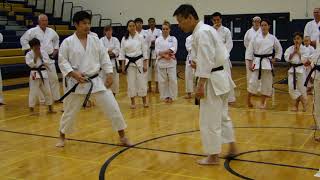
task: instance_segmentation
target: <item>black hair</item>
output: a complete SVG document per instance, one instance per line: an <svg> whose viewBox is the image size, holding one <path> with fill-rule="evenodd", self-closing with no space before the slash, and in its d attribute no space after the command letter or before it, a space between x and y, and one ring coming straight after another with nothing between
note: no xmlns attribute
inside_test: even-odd
<svg viewBox="0 0 320 180"><path fill-rule="evenodd" d="M84 20L87 19L91 21L92 17L92 15L85 11L79 11L75 13L73 17L73 23L79 24L79 22Z"/></svg>
<svg viewBox="0 0 320 180"><path fill-rule="evenodd" d="M222 14L219 12L214 12L211 16L211 18L215 17L219 16L218 17L222 18Z"/></svg>
<svg viewBox="0 0 320 180"><path fill-rule="evenodd" d="M293 34L293 38L295 38L297 36L301 37L303 40L303 33L299 32L294 32Z"/></svg>
<svg viewBox="0 0 320 180"><path fill-rule="evenodd" d="M152 20L153 21L155 21L155 18L152 17L148 19L148 22Z"/></svg>
<svg viewBox="0 0 320 180"><path fill-rule="evenodd" d="M270 20L266 19L262 19L261 22L262 24L262 22L266 22L270 27L271 25L271 24Z"/></svg>
<svg viewBox="0 0 320 180"><path fill-rule="evenodd" d="M143 19L139 17L135 19L134 22L137 23L139 22L143 24Z"/></svg>
<svg viewBox="0 0 320 180"><path fill-rule="evenodd" d="M194 17L195 20L199 20L198 14L197 13L193 6L189 4L183 4L179 6L175 11L173 15L174 16L181 16L185 18L186 18L190 15Z"/></svg>
<svg viewBox="0 0 320 180"><path fill-rule="evenodd" d="M135 24L134 20L129 20L127 23L126 28L125 39L127 40L129 38L129 34L128 27L131 22L133 22Z"/></svg>
<svg viewBox="0 0 320 180"><path fill-rule="evenodd" d="M33 38L33 39L29 41L29 45L32 49L34 46L40 46L41 43L40 42L37 38Z"/></svg>

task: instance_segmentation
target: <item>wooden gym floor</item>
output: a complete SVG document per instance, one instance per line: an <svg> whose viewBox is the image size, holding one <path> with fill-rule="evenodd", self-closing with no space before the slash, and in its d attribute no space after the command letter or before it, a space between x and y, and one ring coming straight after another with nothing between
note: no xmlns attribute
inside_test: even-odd
<svg viewBox="0 0 320 180"><path fill-rule="evenodd" d="M46 106L40 106L39 113L32 115L27 108L28 88L6 91L4 95L7 105L0 107L0 180L14 180L18 179L35 180L53 179L74 180L109 179L113 180L138 179L159 179L163 180L180 179L203 179L224 180L245 178L250 179L314 179L314 175L320 167L320 144L313 140L314 131L309 127L313 125L312 110L311 104L306 112L290 112L290 100L286 85L275 84L276 92L274 97L268 101L268 110L250 109L246 108L246 84L245 69L242 65L233 69L233 79L238 86L236 90L237 102L229 111L234 123L239 152L239 156L232 160L221 159L220 166L199 166L194 162L203 156L198 127L198 107L193 105L194 100L184 100L184 81L179 78L179 97L177 101L170 105L160 102L158 94L152 93L149 97L151 107L147 109L142 108L140 99L138 108L134 110L129 109L129 99L126 94L126 82L125 77L121 75L121 83L120 94L116 97L128 125L128 135L137 146L130 148L122 147L117 145L118 139L117 133L112 131L110 122L94 106L81 111L77 119L76 132L70 136L65 148L60 149L55 147L58 135L58 130L62 104L55 105L55 109L59 113L51 115L46 114ZM286 77L286 68L276 68L275 82ZM184 67L179 67L179 76L184 78ZM228 147L224 145L222 154L226 153ZM310 95L308 102L312 103ZM260 100L256 98L256 104Z"/></svg>

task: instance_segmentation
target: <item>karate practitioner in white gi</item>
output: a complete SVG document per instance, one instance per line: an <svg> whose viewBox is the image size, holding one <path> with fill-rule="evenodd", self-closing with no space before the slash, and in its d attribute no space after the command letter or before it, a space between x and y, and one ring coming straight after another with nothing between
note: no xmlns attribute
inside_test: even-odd
<svg viewBox="0 0 320 180"><path fill-rule="evenodd" d="M192 56L191 52L192 48L192 35L189 35L186 39L185 46L188 53L186 60L185 67L185 88L186 94L185 98L187 99L191 99L192 98L192 94L194 91L194 71L192 67L191 68L192 60Z"/></svg>
<svg viewBox="0 0 320 180"><path fill-rule="evenodd" d="M215 28L223 42L226 47L229 55L233 47L233 44L231 32L228 28L223 26L222 23L222 17L221 13L217 12L216 12L212 14L212 19L213 27ZM231 105L235 103L236 99L234 89L231 89L230 94L229 92L228 103ZM224 66L225 70L227 71L231 78L232 78L232 72L231 74L232 65L230 59L228 59L228 60Z"/></svg>
<svg viewBox="0 0 320 180"><path fill-rule="evenodd" d="M60 137L56 147L63 147L65 144L65 136L73 131L76 117L82 106L86 107L86 102L90 97L90 93L95 100L97 105L111 122L113 129L118 132L121 144L127 146L131 145L125 134L124 130L127 126L114 96L109 88L111 87L113 78L113 67L105 48L97 37L90 35L89 34L91 23L91 15L84 11L80 11L74 14L73 21L76 28L76 32L63 41L59 53L59 66L67 84L67 90L70 94L66 93L64 101L64 112L60 121ZM106 80L104 83L98 74L101 68L106 74Z"/></svg>
<svg viewBox="0 0 320 180"><path fill-rule="evenodd" d="M308 36L304 36L303 43L304 45L307 49L307 53L309 61L311 61L311 57L315 50L316 49L312 46L311 45L311 38ZM313 78L308 82L307 87L307 93L308 95L312 95L313 93ZM305 70L306 74L306 78L310 72L312 68L310 65L309 66L305 66L306 72Z"/></svg>
<svg viewBox="0 0 320 180"><path fill-rule="evenodd" d="M179 27L185 32L193 32L192 37L192 53L194 53L194 64L196 64L196 69L195 76L199 77L199 81L196 90L196 97L201 98L200 103L200 131L204 152L209 156L197 162L202 165L214 165L219 163L219 158L218 156L221 152L221 146L224 142L230 144L230 148L227 156L232 156L236 154L236 149L232 122L228 116L228 95L231 89L235 87L234 83L226 70L224 70L224 65L228 59L228 52L215 29L199 20L197 13L191 5L183 4L175 10L174 15L179 23Z"/></svg>
<svg viewBox="0 0 320 180"><path fill-rule="evenodd" d="M50 59L50 61L48 65L48 75L51 93L54 101L58 101L60 97L60 87L58 78L55 65L55 59L57 59L59 47L59 37L57 33L52 29L48 27L48 18L45 14L41 14L38 18L38 26L35 27L30 29L24 33L24 34L20 39L21 47L22 45L22 50L26 50L26 51L30 49L29 42L31 39L36 38L41 41L41 48L49 55ZM42 99L43 95L40 95L41 99Z"/></svg>
<svg viewBox="0 0 320 180"><path fill-rule="evenodd" d="M255 16L252 20L252 26L246 33L244 37L244 45L246 49L247 49L251 41L257 34L261 33L260 22L261 24L261 18L259 16ZM248 89L250 77L251 77L251 72L252 72L249 67L249 61L245 60L246 65L247 83L247 89Z"/></svg>
<svg viewBox="0 0 320 180"><path fill-rule="evenodd" d="M149 61L148 76L148 92L152 92L152 82L154 81L156 85L155 90L156 93L159 93L158 80L158 76L156 64L156 58L155 45L155 41L158 37L162 36L162 33L160 29L156 28L156 22L154 18L149 18L148 21L149 28L147 31L147 36L146 40L148 45L148 57Z"/></svg>
<svg viewBox="0 0 320 180"><path fill-rule="evenodd" d="M119 55L120 51L120 44L119 40L115 37L112 36L113 31L112 26L107 25L104 29L105 36L100 39L100 40L104 46L111 60L113 67L113 82L111 86L111 89L114 95L118 94L119 92L119 73L120 67L119 63L117 59ZM106 73L102 71L101 70L101 74L104 81L106 77Z"/></svg>
<svg viewBox="0 0 320 180"><path fill-rule="evenodd" d="M252 39L246 51L246 59L249 63L250 70L252 71L251 76L249 81L248 94L248 100L247 98L248 107L253 107L251 100L252 96L257 94L260 87L260 79L261 81L261 100L260 109L266 109L267 98L272 96L273 90L272 83L273 85L273 65L276 60L280 62L282 55L282 48L280 42L274 35L270 34L269 35L270 23L268 20L261 20L261 30L263 31ZM272 52L275 51L275 54Z"/></svg>
<svg viewBox="0 0 320 180"><path fill-rule="evenodd" d="M165 100L166 103L171 103L177 98L178 90L177 76L176 69L177 61L175 57L175 52L176 54L178 44L177 39L173 36L170 35L171 27L170 23L168 21L164 21L163 25L162 26L162 36L158 37L155 42L155 51L157 55L157 61L156 65L158 69L158 81L159 85L160 97L161 100Z"/></svg>
<svg viewBox="0 0 320 180"><path fill-rule="evenodd" d="M301 102L303 106L303 111L305 112L307 108L307 93L306 88L304 85L306 78L305 68L304 65L308 60L308 51L306 47L302 45L303 35L302 33L297 32L293 34L293 37L294 45L291 46L285 51L284 56L285 59L289 64L290 69L288 71L288 85L290 98L294 100L292 111L298 111L299 109L299 103Z"/></svg>
<svg viewBox="0 0 320 180"><path fill-rule="evenodd" d="M26 55L25 58L26 64L30 67L29 90L29 106L30 112L34 112L34 109L40 92L44 95L45 103L48 107L48 112L51 113L55 113L53 110L53 105L52 107L53 102L49 83L47 69L50 62L50 59L48 55L45 51L41 50L40 42L38 39L34 38L28 43L31 49Z"/></svg>
<svg viewBox="0 0 320 180"><path fill-rule="evenodd" d="M137 33L136 29L136 25L133 20L129 20L127 24L127 31L121 42L121 47L120 51L119 60L126 62L122 64L122 72L127 75L128 91L128 95L131 100L131 104L130 108L135 110L136 106L135 97L141 97L142 99L144 108L149 107L146 96L147 96L147 74L148 62L147 47L145 41L142 36Z"/></svg>

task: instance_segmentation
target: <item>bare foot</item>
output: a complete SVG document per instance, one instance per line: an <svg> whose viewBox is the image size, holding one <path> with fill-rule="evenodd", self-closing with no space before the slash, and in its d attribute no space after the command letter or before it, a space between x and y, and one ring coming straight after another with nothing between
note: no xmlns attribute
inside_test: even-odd
<svg viewBox="0 0 320 180"><path fill-rule="evenodd" d="M294 106L293 106L291 110L293 112L297 112L298 111L298 107Z"/></svg>
<svg viewBox="0 0 320 180"><path fill-rule="evenodd" d="M148 102L147 104L146 102L143 106L144 108L148 108L149 106Z"/></svg>
<svg viewBox="0 0 320 180"><path fill-rule="evenodd" d="M207 157L205 158L197 161L197 163L200 165L219 165L219 159L214 159Z"/></svg>
<svg viewBox="0 0 320 180"><path fill-rule="evenodd" d="M130 109L136 109L136 105L135 104L131 104L130 107Z"/></svg>
<svg viewBox="0 0 320 180"><path fill-rule="evenodd" d="M248 106L249 108L253 108L253 104L250 102L248 102Z"/></svg>
<svg viewBox="0 0 320 180"><path fill-rule="evenodd" d="M165 103L169 103L169 98L166 98L165 101Z"/></svg>
<svg viewBox="0 0 320 180"><path fill-rule="evenodd" d="M65 146L65 140L61 138L59 138L58 143L57 141L56 147L61 148Z"/></svg>
<svg viewBox="0 0 320 180"><path fill-rule="evenodd" d="M34 113L34 108L32 107L30 107L29 110L31 113Z"/></svg>
<svg viewBox="0 0 320 180"><path fill-rule="evenodd" d="M50 114L54 114L57 113L57 112L53 110L53 106L51 105L49 106L48 107L48 112L46 113Z"/></svg>
<svg viewBox="0 0 320 180"><path fill-rule="evenodd" d="M124 146L128 146L129 147L133 146L133 145L129 140L127 137L122 137L124 138L120 138L120 145Z"/></svg>
<svg viewBox="0 0 320 180"><path fill-rule="evenodd" d="M320 142L320 137L318 137L314 139L316 140L314 141Z"/></svg>
<svg viewBox="0 0 320 180"><path fill-rule="evenodd" d="M192 97L192 95L190 94L188 94L183 98L187 99L191 99Z"/></svg>
<svg viewBox="0 0 320 180"><path fill-rule="evenodd" d="M303 111L304 112L308 111L307 110L307 100L308 99L304 98L302 99Z"/></svg>
<svg viewBox="0 0 320 180"><path fill-rule="evenodd" d="M266 109L266 104L262 104L258 107L261 109Z"/></svg>

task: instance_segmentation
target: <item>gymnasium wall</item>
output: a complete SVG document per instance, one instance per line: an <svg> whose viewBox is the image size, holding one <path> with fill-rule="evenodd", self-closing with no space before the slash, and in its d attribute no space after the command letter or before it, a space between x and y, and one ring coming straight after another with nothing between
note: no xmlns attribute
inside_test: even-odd
<svg viewBox="0 0 320 180"><path fill-rule="evenodd" d="M80 5L92 10L95 13L100 13L105 18L109 18L113 20L113 22L125 24L130 19L137 17L142 17L146 23L147 19L150 17L155 17L159 25L165 19L171 21L171 23L176 23L172 15L174 11L180 4L187 3L194 5L201 19L206 15L211 14L215 11L219 11L225 14L241 14L264 13L286 12L290 12L291 18L294 19L307 19L312 18L312 12L314 7L320 7L320 0L118 0L114 1L110 0L72 0L76 5Z"/></svg>

